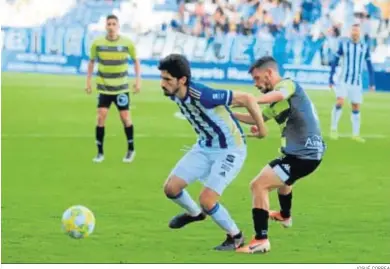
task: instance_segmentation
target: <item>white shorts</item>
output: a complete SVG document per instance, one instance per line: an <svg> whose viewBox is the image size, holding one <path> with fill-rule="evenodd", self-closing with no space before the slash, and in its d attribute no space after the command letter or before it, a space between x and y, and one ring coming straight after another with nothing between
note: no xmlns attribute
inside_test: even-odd
<svg viewBox="0 0 390 269"><path fill-rule="evenodd" d="M341 97L342 98L347 98L354 104L362 104L363 102L363 91L362 86L351 85L343 83L335 87L335 93L337 98Z"/></svg>
<svg viewBox="0 0 390 269"><path fill-rule="evenodd" d="M172 170L171 174L183 179L189 184L197 180L200 180L204 186L209 188L221 195L225 189L236 177L242 168L247 155L246 148L213 150L201 148L199 145L194 145L192 149L183 156L181 160L177 163L176 167Z"/></svg>

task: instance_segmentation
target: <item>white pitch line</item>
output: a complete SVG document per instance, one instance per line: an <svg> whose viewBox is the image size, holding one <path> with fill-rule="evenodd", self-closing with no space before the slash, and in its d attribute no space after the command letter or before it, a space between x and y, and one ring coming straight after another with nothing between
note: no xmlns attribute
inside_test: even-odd
<svg viewBox="0 0 390 269"><path fill-rule="evenodd" d="M42 134L37 133L23 134L5 134L7 133L1 135L2 138L94 138L93 134ZM158 134L136 133L134 138L170 138L168 137L177 138L196 138L196 135L180 133L164 134ZM381 134L363 134L362 137L369 139L385 139L389 137L389 136ZM119 137L123 135L123 134L118 135L116 134L108 134L104 137ZM349 134L339 134L339 136L343 138L348 138L352 136ZM267 137L276 138L280 138L280 135L270 135ZM325 139L329 137L328 135L324 135Z"/></svg>
<svg viewBox="0 0 390 269"><path fill-rule="evenodd" d="M30 134L2 134L1 137L4 138L94 138L94 134L42 134L32 133ZM134 135L138 138L165 138L169 137L180 138L196 138L196 136L195 135L185 134L166 135L162 134L155 134L137 133ZM108 134L104 136L107 137L118 137L123 135L121 133L120 135L114 134Z"/></svg>
<svg viewBox="0 0 390 269"><path fill-rule="evenodd" d="M384 139L388 137L388 136L381 134L363 134L362 137L365 138L382 139ZM351 134L339 134L339 137L346 138L352 137L351 136ZM328 137L330 136L326 136L324 137Z"/></svg>

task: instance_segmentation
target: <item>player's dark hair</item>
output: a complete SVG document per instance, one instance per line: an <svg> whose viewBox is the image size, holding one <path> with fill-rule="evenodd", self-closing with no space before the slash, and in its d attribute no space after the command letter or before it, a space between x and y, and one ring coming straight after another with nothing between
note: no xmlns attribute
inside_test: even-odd
<svg viewBox="0 0 390 269"><path fill-rule="evenodd" d="M112 15L108 15L106 18L107 21L111 19L113 19L117 21L119 21L118 17L116 15L110 14Z"/></svg>
<svg viewBox="0 0 390 269"><path fill-rule="evenodd" d="M277 63L275 59L271 56L263 56L254 62L250 67L248 73L252 73L253 70L257 68L259 68L272 67L277 69Z"/></svg>
<svg viewBox="0 0 390 269"><path fill-rule="evenodd" d="M188 85L191 78L191 72L190 65L188 61L185 56L178 54L171 54L160 60L158 67L158 68L161 72L161 70L167 71L172 77L179 79L183 77L187 77L186 85Z"/></svg>

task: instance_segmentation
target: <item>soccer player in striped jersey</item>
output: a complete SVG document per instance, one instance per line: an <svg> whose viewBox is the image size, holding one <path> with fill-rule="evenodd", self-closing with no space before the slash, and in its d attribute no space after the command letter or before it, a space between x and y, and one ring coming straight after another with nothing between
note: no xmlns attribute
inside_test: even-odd
<svg viewBox="0 0 390 269"><path fill-rule="evenodd" d="M360 135L360 126L361 122L360 115L360 106L363 101L362 76L363 72L363 62L366 62L369 75L370 90L373 91L375 90L374 72L370 57L370 50L369 46L360 40L360 28L359 24L353 24L351 31L351 38L345 41L340 42L338 50L334 60L331 66L330 78L329 83L332 90L335 84L333 79L340 57L343 57L342 70L342 75L340 79L339 84L335 89L336 97L336 104L332 110L331 119L331 139L338 139L338 125L342 112L342 108L345 98L348 97L352 105L352 112L351 116L352 128L352 139L358 142L366 142Z"/></svg>
<svg viewBox="0 0 390 269"><path fill-rule="evenodd" d="M98 154L92 161L99 163L104 160L103 146L105 131L105 122L111 103L114 103L119 111L120 117L123 123L127 141L127 150L123 162L128 163L132 162L135 156L134 141L134 129L129 108L130 101L129 94L129 80L128 75L129 61L129 57L133 60L136 78L133 89L135 94L139 92L141 84L140 69L140 62L137 58L135 46L131 40L123 36L119 35L119 23L118 18L114 15L109 15L106 19L106 36L95 39L90 49L90 59L88 68L86 91L89 95L92 91L92 76L96 58L98 62L98 69L96 81L98 94L97 125L95 131Z"/></svg>
<svg viewBox="0 0 390 269"><path fill-rule="evenodd" d="M166 96L169 96L171 100L177 104L181 112L187 119L198 135L198 141L192 148L177 164L169 176L164 186L164 191L167 197L187 211L176 216L169 222L169 227L173 229L181 228L192 222L204 220L208 216L227 233L227 239L214 249L219 250L234 250L244 244L244 238L241 232L225 207L218 201L224 190L235 179L242 167L246 158L246 144L243 132L240 125L233 116L229 108L230 105L239 105L247 108L259 130L258 137L266 136L266 131L261 112L253 95L236 91L213 89L202 84L194 83L191 79L191 73L190 66L186 58L178 54L171 54L160 61L158 68L161 72L161 86ZM203 183L204 187L199 196L200 208L184 188L198 179Z"/></svg>
<svg viewBox="0 0 390 269"><path fill-rule="evenodd" d="M249 71L253 78L256 86L263 94L257 101L261 104L270 104L263 111L264 120L274 119L281 129L282 143L280 150L281 156L269 162L251 182L252 200L252 213L255 236L249 244L236 251L245 253L266 252L270 250L270 242L268 238L268 222L269 218L279 222L285 227L292 227L291 209L292 205L292 186L298 180L307 176L315 171L321 163L325 149L325 145L322 137L317 113L309 97L298 83L290 79L283 79L280 74L275 59L269 56L264 56L253 64ZM269 192L277 188L280 207L280 211L271 211L269 207ZM243 123L254 124L254 119L248 114L235 112L234 116ZM256 135L256 131L251 131Z"/></svg>

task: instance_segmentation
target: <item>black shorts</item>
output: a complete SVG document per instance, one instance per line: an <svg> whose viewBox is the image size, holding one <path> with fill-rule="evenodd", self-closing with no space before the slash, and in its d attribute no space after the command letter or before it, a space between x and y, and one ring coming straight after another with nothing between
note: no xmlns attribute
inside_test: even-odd
<svg viewBox="0 0 390 269"><path fill-rule="evenodd" d="M105 94L99 93L98 98L98 108L108 108L110 107L112 102L114 102L118 110L129 110L130 101L129 94L130 93L123 93L112 95Z"/></svg>
<svg viewBox="0 0 390 269"><path fill-rule="evenodd" d="M295 181L308 175L315 171L320 164L322 160L314 160L300 159L295 157L291 155L287 155L278 158L270 162L269 164L285 184L290 185L294 185Z"/></svg>

